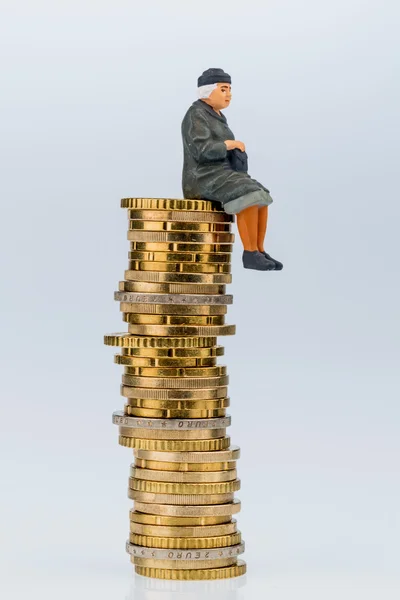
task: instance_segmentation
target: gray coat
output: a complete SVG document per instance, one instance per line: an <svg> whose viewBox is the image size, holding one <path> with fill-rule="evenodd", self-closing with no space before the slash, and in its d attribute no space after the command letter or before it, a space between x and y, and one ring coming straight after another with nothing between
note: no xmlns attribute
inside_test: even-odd
<svg viewBox="0 0 400 600"><path fill-rule="evenodd" d="M182 179L182 186L184 198L215 200L224 204L242 196L261 189L270 192L264 186L246 173L232 170L228 157L228 152L224 141L235 138L227 123L225 115L220 115L204 101L198 99L192 103L184 116L181 127L184 156Z"/></svg>

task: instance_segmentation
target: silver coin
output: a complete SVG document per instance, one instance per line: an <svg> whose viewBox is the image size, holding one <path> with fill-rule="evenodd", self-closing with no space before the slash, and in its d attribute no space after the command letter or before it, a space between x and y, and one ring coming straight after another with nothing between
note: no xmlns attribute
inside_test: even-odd
<svg viewBox="0 0 400 600"><path fill-rule="evenodd" d="M237 556L245 551L245 543L243 542L237 545L218 548L202 549L167 549L151 548L132 544L127 540L126 547L127 554L144 558L150 558L154 559L183 561L188 560L214 560L220 558L227 558Z"/></svg>
<svg viewBox="0 0 400 600"><path fill-rule="evenodd" d="M215 429L227 427L231 425L231 416L229 415L220 418L198 419L165 419L157 418L151 419L139 417L133 417L125 415L123 411L115 411L112 416L112 422L117 425L126 427L137 428L144 428L160 430L182 430L205 429Z"/></svg>
<svg viewBox="0 0 400 600"><path fill-rule="evenodd" d="M114 299L121 302L142 303L186 305L209 305L216 304L218 305L233 304L233 295L227 295L221 294L215 295L181 294L166 294L127 292L122 292L118 291L114 293Z"/></svg>

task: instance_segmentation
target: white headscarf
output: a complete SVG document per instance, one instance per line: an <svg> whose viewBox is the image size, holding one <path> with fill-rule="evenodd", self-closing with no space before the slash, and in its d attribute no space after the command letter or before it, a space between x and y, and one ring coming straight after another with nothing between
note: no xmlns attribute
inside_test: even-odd
<svg viewBox="0 0 400 600"><path fill-rule="evenodd" d="M211 84L198 87L198 97L201 98L208 98L212 92L212 91L218 87L217 83L213 83L215 84Z"/></svg>

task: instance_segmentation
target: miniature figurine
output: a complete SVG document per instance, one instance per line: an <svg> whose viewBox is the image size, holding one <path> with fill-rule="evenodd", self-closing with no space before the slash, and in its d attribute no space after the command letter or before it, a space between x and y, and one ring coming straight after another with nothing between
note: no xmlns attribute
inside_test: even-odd
<svg viewBox="0 0 400 600"><path fill-rule="evenodd" d="M216 200L222 204L225 212L229 214L236 214L238 230L244 247L242 260L244 268L260 270L281 270L283 265L264 251L264 241L267 225L268 207L273 201L268 189L247 174L247 156L244 143L235 139L225 116L221 110L229 106L231 99L231 77L220 68L209 68L198 79L198 100L194 101L185 114L181 127L184 155L182 182L184 198Z"/></svg>

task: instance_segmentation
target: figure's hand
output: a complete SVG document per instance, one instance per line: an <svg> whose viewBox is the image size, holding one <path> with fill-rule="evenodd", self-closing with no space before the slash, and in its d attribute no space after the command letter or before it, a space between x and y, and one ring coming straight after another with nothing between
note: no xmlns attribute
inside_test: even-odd
<svg viewBox="0 0 400 600"><path fill-rule="evenodd" d="M245 151L245 145L244 143L240 141L236 141L236 146L234 146L243 152Z"/></svg>
<svg viewBox="0 0 400 600"><path fill-rule="evenodd" d="M241 150L243 153L245 150L245 145L243 142L236 140L227 140L224 142L227 148L227 150L231 150L235 148L237 148Z"/></svg>

